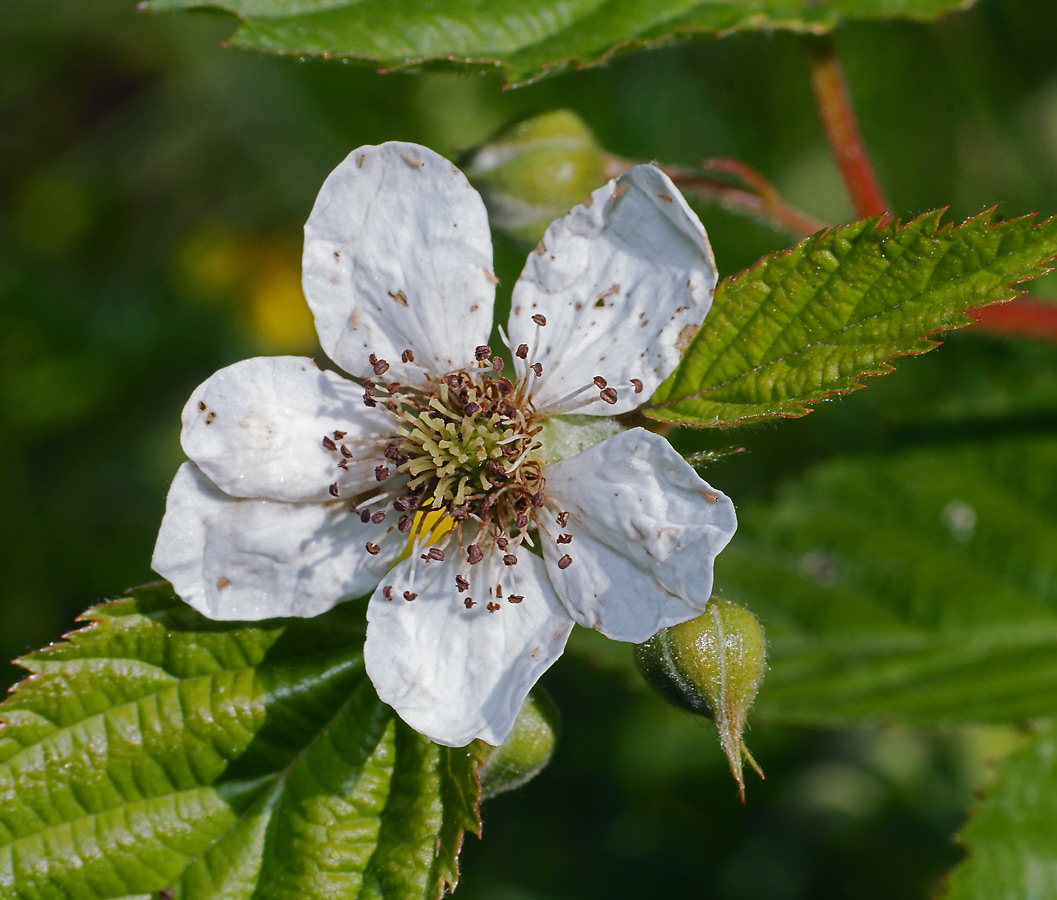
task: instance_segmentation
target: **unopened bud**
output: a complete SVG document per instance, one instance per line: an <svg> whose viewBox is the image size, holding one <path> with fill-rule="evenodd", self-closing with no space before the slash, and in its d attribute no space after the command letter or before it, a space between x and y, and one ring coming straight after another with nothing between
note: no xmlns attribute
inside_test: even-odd
<svg viewBox="0 0 1057 900"><path fill-rule="evenodd" d="M509 127L474 151L462 168L484 198L492 226L527 244L537 244L549 222L563 215L607 180L604 153L583 121L572 111L558 110L524 120Z"/></svg>
<svg viewBox="0 0 1057 900"><path fill-rule="evenodd" d="M664 629L647 641L635 647L635 660L640 673L653 688L670 702L715 720L722 748L727 757L744 803L743 764L747 761L763 777L762 771L744 744L743 735L747 714L753 703L765 671L766 644L763 629L753 614L732 602L713 597L709 602L703 614L695 619Z"/></svg>
<svg viewBox="0 0 1057 900"><path fill-rule="evenodd" d="M543 688L535 687L519 711L512 733L500 745L491 749L485 762L479 769L482 800L519 787L534 778L549 762L557 742L559 718L557 706Z"/></svg>

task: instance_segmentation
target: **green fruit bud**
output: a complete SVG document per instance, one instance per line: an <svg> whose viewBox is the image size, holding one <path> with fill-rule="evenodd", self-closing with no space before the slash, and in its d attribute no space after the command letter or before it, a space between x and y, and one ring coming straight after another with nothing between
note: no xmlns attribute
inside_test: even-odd
<svg viewBox="0 0 1057 900"><path fill-rule="evenodd" d="M552 699L542 688L537 687L532 691L519 712L512 732L500 745L491 749L485 762L479 769L482 800L519 787L534 778L549 762L557 741L559 730L559 712Z"/></svg>
<svg viewBox="0 0 1057 900"><path fill-rule="evenodd" d="M492 226L527 244L536 245L550 221L563 215L607 180L605 155L584 122L572 111L558 110L524 120L509 127L477 149L461 167L481 193L488 209Z"/></svg>
<svg viewBox="0 0 1057 900"><path fill-rule="evenodd" d="M713 597L701 616L682 624L663 629L647 641L635 647L635 663L647 682L666 699L679 706L714 719L719 733L721 746L727 757L744 802L743 764L746 760L763 778L763 773L742 741L747 713L754 701L765 671L766 642L763 629L753 614L734 603Z"/></svg>

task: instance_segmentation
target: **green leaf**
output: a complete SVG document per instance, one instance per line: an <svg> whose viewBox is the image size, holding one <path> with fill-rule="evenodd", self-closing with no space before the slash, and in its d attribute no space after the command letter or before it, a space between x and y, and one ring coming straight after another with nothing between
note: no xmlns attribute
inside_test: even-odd
<svg viewBox="0 0 1057 900"><path fill-rule="evenodd" d="M1051 713L1057 706L1057 442L1057 438L1014 435L988 443L846 459L821 465L798 484L785 489L774 504L739 509L740 531L716 563L717 592L754 609L768 631L770 667L758 697L756 713L765 720L814 725L896 721L923 725L1018 721Z"/></svg>
<svg viewBox="0 0 1057 900"><path fill-rule="evenodd" d="M973 0L728 0L717 2L698 0L436 0L427 4L417 0L147 0L140 8L155 11L195 8L216 8L237 15L240 25L229 43L239 47L290 54L357 59L391 69L433 62L449 66L501 67L509 83L524 84L571 67L582 68L607 60L617 53L692 39L708 39L742 30L787 30L821 33L848 21L900 18L924 21L972 5Z"/></svg>
<svg viewBox="0 0 1057 900"><path fill-rule="evenodd" d="M934 211L905 224L874 218L823 231L723 282L716 292L713 308L675 372L660 386L643 412L652 418L701 427L731 425L762 417L807 415L808 405L861 387L861 377L889 373L893 356L924 353L939 344L928 336L970 324L966 309L1002 302L1018 295L1014 285L1048 272L1047 263L1057 256L1057 217L1037 224L1032 216L992 225L989 212L955 227L940 227L941 211Z"/></svg>
<svg viewBox="0 0 1057 900"><path fill-rule="evenodd" d="M362 666L363 609L347 603L316 619L234 623L209 622L180 602L166 585L154 585L88 611L89 626L21 662L31 673L0 708L0 895L25 900L97 900L147 895L170 887L174 896L191 900L309 900L340 897L433 900L457 880L457 857L464 830L478 832L478 746L455 750L439 747L407 728L377 698Z"/></svg>
<svg viewBox="0 0 1057 900"><path fill-rule="evenodd" d="M1057 726L1051 723L1042 728L1022 751L1006 761L1001 770L1001 781L977 807L961 836L969 851L969 858L952 873L947 900L1046 900L1057 896Z"/></svg>

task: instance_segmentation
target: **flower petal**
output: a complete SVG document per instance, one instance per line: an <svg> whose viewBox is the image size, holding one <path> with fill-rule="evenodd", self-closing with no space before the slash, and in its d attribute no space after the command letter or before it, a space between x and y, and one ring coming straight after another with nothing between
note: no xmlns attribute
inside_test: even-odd
<svg viewBox="0 0 1057 900"><path fill-rule="evenodd" d="M440 744L461 747L477 737L496 745L508 735L525 698L539 677L561 655L573 623L551 588L542 559L523 551L516 566L504 566L499 551L485 552L484 560L470 567L461 551L449 549L444 562L408 560L395 567L372 597L367 610L368 627L365 648L366 669L381 699L391 705L410 726ZM457 589L456 575L470 582L466 591ZM404 590L418 593L413 601L404 600ZM466 598L473 598L473 607L466 608Z"/></svg>
<svg viewBox="0 0 1057 900"><path fill-rule="evenodd" d="M544 556L555 589L577 622L618 640L642 642L662 628L690 619L704 608L711 595L714 559L734 534L737 519L731 500L704 482L662 437L635 427L545 469L548 499L570 514L564 530L548 515L540 517ZM570 543L555 543L562 532L573 536ZM559 560L567 553L572 561L562 569Z"/></svg>
<svg viewBox="0 0 1057 900"><path fill-rule="evenodd" d="M551 225L529 259L513 293L509 333L513 345L540 346L525 363L541 362L544 370L533 393L537 409L547 408L550 415L573 411L601 415L626 413L644 403L678 364L681 354L708 312L718 275L704 228L670 180L658 168L640 164L594 192L588 200ZM600 400L600 389L591 384L600 375L617 394L613 405ZM547 324L539 329L531 317L543 314Z"/></svg>
<svg viewBox="0 0 1057 900"><path fill-rule="evenodd" d="M362 524L357 516L349 514L344 503L286 503L255 499L235 499L223 493L192 463L183 464L172 483L152 562L153 569L170 581L179 597L212 620L253 620L283 616L314 616L344 600L361 596L376 585L402 547L400 540L379 542L384 527ZM367 540L381 543L384 550L375 557L364 549Z"/></svg>
<svg viewBox="0 0 1057 900"><path fill-rule="evenodd" d="M183 410L181 442L186 453L213 482L229 495L288 501L319 501L335 499L330 485L337 485L338 497L347 498L378 487L374 467L384 463L384 438L395 431L395 422L383 407L369 409L363 405L363 388L333 372L319 370L311 359L295 357L262 357L241 361L217 372L195 390ZM347 458L341 448L342 443L352 455ZM338 467L344 459L347 469Z"/></svg>
<svg viewBox="0 0 1057 900"><path fill-rule="evenodd" d="M425 370L439 376L473 364L475 346L487 343L491 331L494 290L491 242L484 203L459 169L435 152L415 144L394 142L360 148L348 156L324 182L304 230L303 286L323 348L334 361L351 374L371 376L370 353L390 364L386 378L425 387ZM411 348L416 364L401 363L401 352Z"/></svg>

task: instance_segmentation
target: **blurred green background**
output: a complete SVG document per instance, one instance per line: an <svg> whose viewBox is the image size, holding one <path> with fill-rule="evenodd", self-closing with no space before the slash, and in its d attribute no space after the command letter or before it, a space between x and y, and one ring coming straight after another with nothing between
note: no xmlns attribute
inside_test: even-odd
<svg viewBox="0 0 1057 900"><path fill-rule="evenodd" d="M713 156L738 157L771 178L788 200L827 222L854 218L817 124L800 43L787 34L757 34L621 58L610 65L507 92L495 76L437 72L385 75L351 65L263 57L219 48L232 24L218 15L146 17L121 0L16 2L0 7L0 538L0 653L7 660L58 638L86 606L153 577L148 564L169 481L180 462L179 411L192 388L220 366L257 353L319 353L299 288L301 226L325 175L353 147L393 139L419 141L454 159L516 117L565 105L579 113L609 151L630 158L682 164ZM919 734L893 729L831 734L757 727L749 741L769 780L749 783L749 804L742 808L710 726L666 708L636 680L620 647L599 647L594 635L578 635L568 658L544 680L564 710L565 732L553 765L532 784L485 807L485 840L464 852L464 900L649 896L729 898L931 897L941 872L961 856L951 839L987 769L982 763L1010 743L1003 731ZM842 29L835 38L881 181L900 217L949 204L956 220L997 204L1001 216L1057 212L1057 7L1042 0L990 1L933 26L879 25ZM1007 427L1054 430L1057 369L1052 346L968 331L935 354L901 362L899 373L796 421L680 440L695 447L744 443L752 449L707 474L740 503L768 500L782 483L830 457L949 439L936 419L980 435ZM700 208L723 274L732 274L793 239L714 208ZM496 266L509 292L522 252L500 241ZM1057 294L1050 278L1037 291Z"/></svg>

